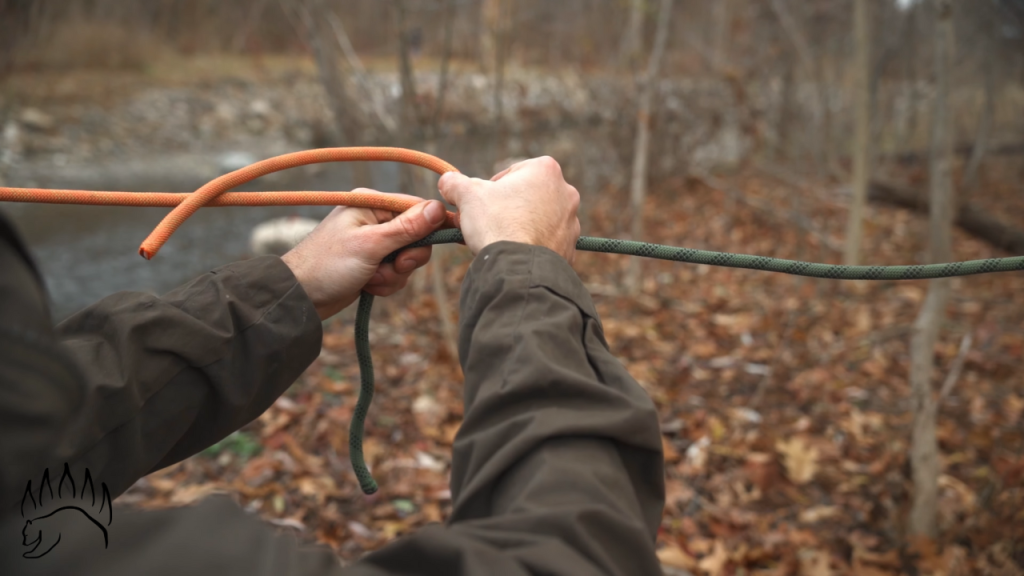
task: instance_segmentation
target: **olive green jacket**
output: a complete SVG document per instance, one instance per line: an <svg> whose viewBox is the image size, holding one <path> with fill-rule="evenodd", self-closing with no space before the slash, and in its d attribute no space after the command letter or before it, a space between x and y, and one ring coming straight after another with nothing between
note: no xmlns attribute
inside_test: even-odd
<svg viewBox="0 0 1024 576"><path fill-rule="evenodd" d="M103 508L102 484L115 499L141 477L198 453L262 414L319 355L322 331L317 312L287 266L278 257L262 257L223 266L161 297L140 293L117 293L51 328L42 282L10 227L0 220L0 574L422 575L630 575L661 574L653 548L664 501L663 466L658 422L652 401L608 350L594 304L568 262L546 248L501 241L482 250L469 269L461 293L459 353L465 377L465 418L453 447L451 485L454 512L445 524L426 527L344 568L328 548L303 544L240 509L228 497L211 498L191 507L156 512ZM39 516L76 497L84 510ZM87 468L98 502L82 496ZM65 463L77 487L60 481ZM44 469L51 482L41 487Z"/></svg>

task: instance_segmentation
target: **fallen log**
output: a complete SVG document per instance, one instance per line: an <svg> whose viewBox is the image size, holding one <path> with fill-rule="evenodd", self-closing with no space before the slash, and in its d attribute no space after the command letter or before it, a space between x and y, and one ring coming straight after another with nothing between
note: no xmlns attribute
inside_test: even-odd
<svg viewBox="0 0 1024 576"><path fill-rule="evenodd" d="M1016 255L1024 255L1024 231L1003 222L993 215L986 212L975 204L968 202L961 204L957 212L955 224L966 231L996 247ZM920 212L928 213L928 196L922 192L879 181L872 181L869 191L869 200L896 205Z"/></svg>
<svg viewBox="0 0 1024 576"><path fill-rule="evenodd" d="M930 154L928 151L912 151L897 152L879 155L879 160L892 161L903 166L923 163L927 162ZM986 152L986 157L1007 156L1012 156L1024 154L1024 143L1017 142L1015 143L1009 143L993 147ZM953 151L955 155L963 157L968 157L972 155L974 150L975 143L958 145Z"/></svg>

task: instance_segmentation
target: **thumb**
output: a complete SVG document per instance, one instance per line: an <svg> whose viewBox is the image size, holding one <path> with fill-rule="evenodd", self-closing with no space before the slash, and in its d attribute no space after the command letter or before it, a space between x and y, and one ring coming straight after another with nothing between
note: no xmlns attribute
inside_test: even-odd
<svg viewBox="0 0 1024 576"><path fill-rule="evenodd" d="M386 253L399 249L409 244L420 240L439 228L444 221L446 213L443 205L437 199L417 204L386 223L380 225L380 230L385 241Z"/></svg>
<svg viewBox="0 0 1024 576"><path fill-rule="evenodd" d="M463 197L463 193L471 179L462 173L456 172L449 172L442 175L438 182L438 189L444 199L454 206L459 207Z"/></svg>

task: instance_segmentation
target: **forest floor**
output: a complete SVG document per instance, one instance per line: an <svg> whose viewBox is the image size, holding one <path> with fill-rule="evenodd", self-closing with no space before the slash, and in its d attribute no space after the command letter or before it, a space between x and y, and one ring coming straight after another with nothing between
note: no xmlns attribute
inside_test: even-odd
<svg viewBox="0 0 1024 576"><path fill-rule="evenodd" d="M912 491L907 457L910 432L908 357L909 330L927 290L927 282L847 283L655 261L645 261L643 294L635 298L617 295L627 257L582 253L574 267L593 294L612 352L654 399L660 411L667 472L667 501L658 542L665 566L704 574L1020 574L1024 565L1024 376L1024 276L1010 274L957 278L937 351L936 385L944 380L966 333L974 338L958 381L940 406L939 435L942 465L938 542L912 541L903 536ZM243 506L270 521L335 548L348 561L431 522L443 522L450 510L450 448L462 418L461 369L445 345L438 314L457 315L458 288L470 261L465 249L450 247L434 253L449 292L450 308L441 312L429 291L380 300L372 321L371 342L378 374L377 393L367 426L365 450L382 491L373 498L362 497L348 463L348 428L359 380L351 317L327 323L321 356L277 403L256 421L203 454L144 478L119 500L147 508L184 505L217 491L233 494ZM661 243L833 262L840 258L818 238L761 217L697 180L667 182L647 204L647 240ZM927 219L903 209L871 206L864 254L874 264L918 262ZM846 211L808 189L797 189L766 176L748 175L729 179L748 196L779 204L798 194L812 221L826 231L841 230ZM597 235L611 235L625 226L619 218L622 194L609 193L593 211ZM957 230L953 247L956 260L1001 255L987 245ZM1019 193L988 182L988 192L1006 197Z"/></svg>
<svg viewBox="0 0 1024 576"><path fill-rule="evenodd" d="M936 352L936 388L943 383L967 333L974 337L958 380L940 405L938 430L942 469L937 542L909 540L904 529L912 492L907 455L911 422L908 375L910 330L927 289L927 282L843 282L645 260L645 282L638 298L619 294L627 256L581 253L574 267L593 295L612 352L656 401L661 419L667 476L667 500L657 546L665 568L715 576L730 574L1024 574L1024 312L1024 275L1007 274L957 278ZM377 372L377 393L367 424L365 451L382 491L371 499L361 494L348 462L348 429L359 381L350 311L325 324L322 355L262 417L198 456L141 479L117 503L145 508L184 506L216 492L230 493L243 507L304 539L326 543L348 562L426 524L445 521L451 504L448 482L451 448L462 418L462 372L446 345L439 314L457 318L459 287L470 261L464 247L437 247L434 260L448 290L448 307L442 311L428 289L376 300L370 338ZM782 208L772 216L756 211L698 179L682 178L657 183L646 207L646 240L665 244L837 263L847 212L834 184L787 179L752 170L721 177L729 187L767 206L794 206L817 233L806 233ZM57 124L88 121L92 108L74 108L91 99L105 102L153 83L128 74L98 83L65 75L51 82L43 75L9 93L22 104L45 100ZM927 216L896 208L870 205L867 212L863 260L873 264L922 263L925 250ZM974 201L1024 227L1021 161L1002 159L987 162ZM593 196L591 235L615 237L627 229L626 192L610 185ZM193 105L212 120L182 116L192 132L168 135L168 142L190 142L255 113ZM79 137L39 123L25 137L25 155L64 153ZM233 68L231 62L151 73L165 86L196 86ZM962 260L1006 255L958 229L954 236L954 257ZM253 135L273 129L286 135L290 118L274 119L252 124ZM923 168L896 174L907 184L925 187ZM113 154L122 144L97 144L95 154ZM146 100L153 123L170 124Z"/></svg>

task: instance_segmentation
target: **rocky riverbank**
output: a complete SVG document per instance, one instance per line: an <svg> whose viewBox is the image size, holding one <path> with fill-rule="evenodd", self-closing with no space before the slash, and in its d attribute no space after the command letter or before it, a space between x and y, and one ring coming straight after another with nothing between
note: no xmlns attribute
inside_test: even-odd
<svg viewBox="0 0 1024 576"><path fill-rule="evenodd" d="M211 156L239 150L262 156L292 150L331 145L331 113L317 76L310 71L294 69L258 77L235 75L167 86L142 81L104 101L76 100L73 95L60 98L36 98L9 88L7 102L0 102L2 133L0 140L0 161L9 174L26 165L57 167L121 161L131 158L189 154ZM632 130L631 86L620 79L602 76L546 75L510 70L500 97L504 131L511 136L583 126L600 126L620 132ZM661 83L657 119L661 133L671 135L696 158L727 163L736 161L750 145L736 125L721 121L721 113L709 113L730 97L724 84L681 80ZM441 138L463 138L494 132L498 110L493 78L477 73L452 74L441 123ZM351 139L363 144L383 144L395 140L380 121L380 114L398 118L402 87L397 73L377 72L367 76L369 92L356 82L350 87L359 108L351 113L363 119L364 131ZM418 98L431 103L436 98L437 76L434 72L417 75Z"/></svg>

